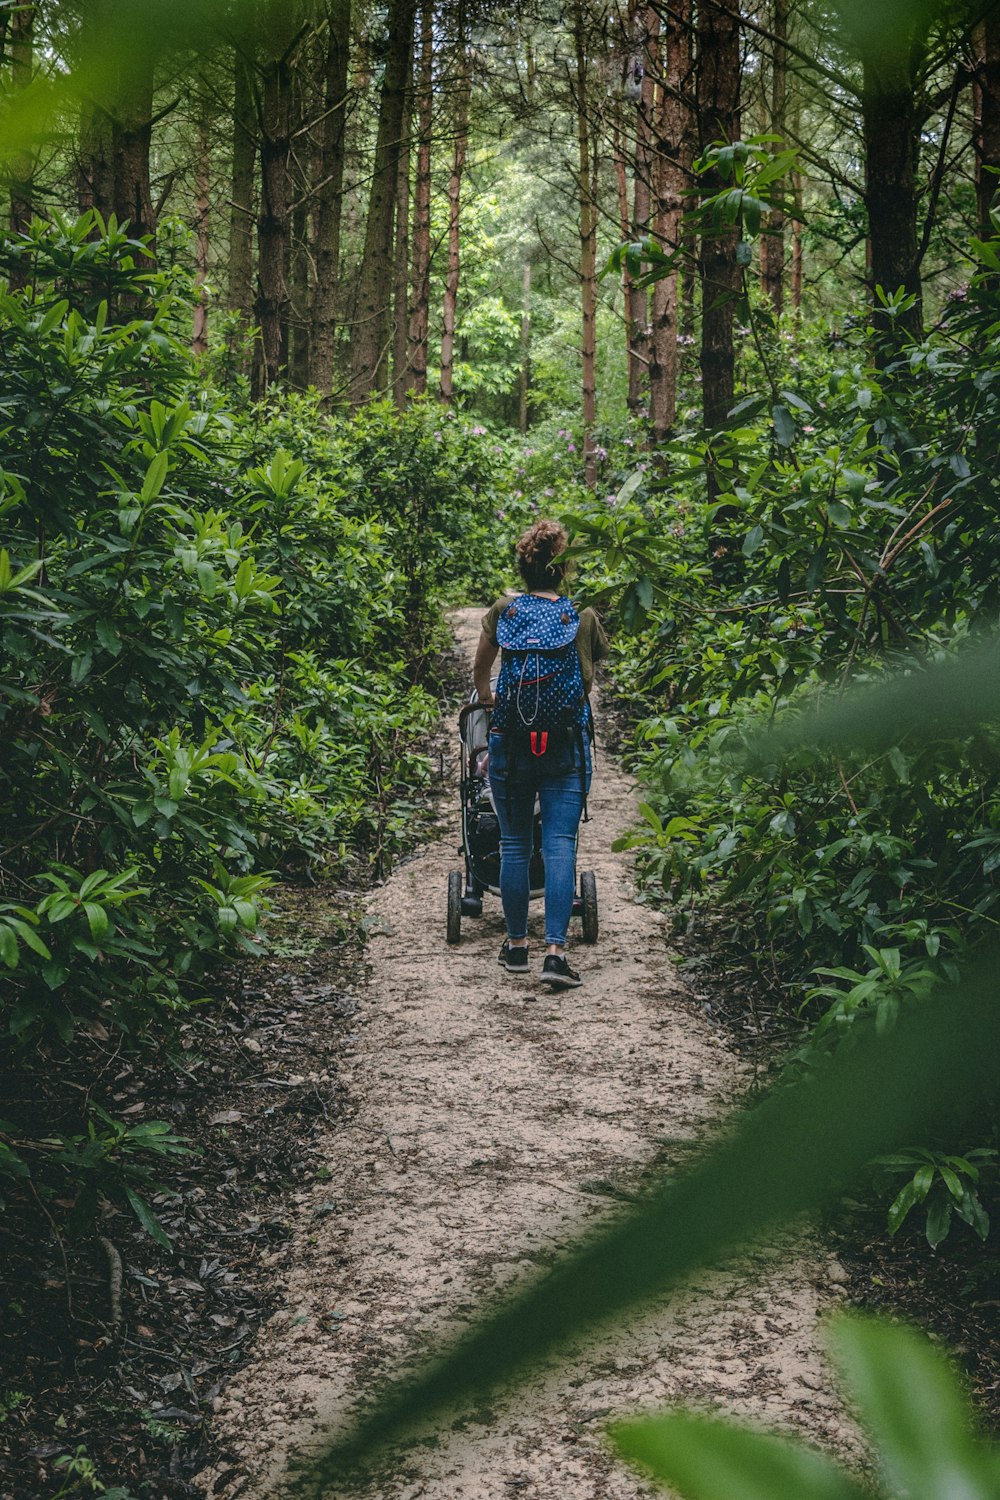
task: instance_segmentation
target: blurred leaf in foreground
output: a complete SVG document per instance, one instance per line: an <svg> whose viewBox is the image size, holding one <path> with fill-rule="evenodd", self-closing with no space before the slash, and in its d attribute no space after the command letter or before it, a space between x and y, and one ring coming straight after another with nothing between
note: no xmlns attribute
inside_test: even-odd
<svg viewBox="0 0 1000 1500"><path fill-rule="evenodd" d="M846 1391L872 1441L886 1486L879 1494L890 1500L994 1500L1000 1492L1000 1454L977 1439L955 1372L927 1338L909 1329L850 1314L833 1323L833 1351ZM615 1425L611 1437L622 1456L670 1486L684 1500L870 1500L871 1492L831 1461L797 1441L680 1410L660 1417Z"/></svg>
<svg viewBox="0 0 1000 1500"><path fill-rule="evenodd" d="M377 1458L380 1450L445 1408L477 1402L574 1335L675 1286L694 1268L712 1262L780 1226L833 1202L873 1157L935 1130L953 1128L993 1085L1000 1026L995 977L1000 952L975 965L961 986L944 990L902 1019L891 1036L868 1035L810 1078L779 1085L759 1107L742 1113L719 1144L689 1174L662 1182L630 1213L584 1242L510 1304L487 1316L436 1363L394 1384L362 1419L321 1456L311 1460L290 1480L293 1494L325 1494Z"/></svg>
<svg viewBox="0 0 1000 1500"><path fill-rule="evenodd" d="M798 715L788 715L780 725L763 730L751 742L750 753L759 760L774 761L778 755L808 747L867 752L888 750L910 735L919 740L962 736L1000 717L1000 642L993 637L982 644L966 648L956 656L927 664L914 664L910 670L882 678L840 697L830 693L821 696L812 707Z"/></svg>
<svg viewBox="0 0 1000 1500"><path fill-rule="evenodd" d="M39 72L26 87L10 92L0 91L0 165L58 136L63 116L85 99L105 105L116 98L120 82L150 49L160 59L177 52L205 52L227 37L241 36L253 11L254 0L116 0L110 5L84 7L79 27L64 39L64 58L49 57L47 72Z"/></svg>

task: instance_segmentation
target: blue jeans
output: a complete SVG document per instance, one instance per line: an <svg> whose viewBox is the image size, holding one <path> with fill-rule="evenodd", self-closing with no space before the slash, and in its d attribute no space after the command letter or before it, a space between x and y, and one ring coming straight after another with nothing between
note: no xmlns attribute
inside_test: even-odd
<svg viewBox="0 0 1000 1500"><path fill-rule="evenodd" d="M543 771L530 753L519 755L511 769L505 735L493 731L489 738L489 778L501 834L500 890L508 937L516 940L526 938L530 887L529 867L532 850L535 797L539 800L545 880L545 943L564 947L575 894L575 860L577 833L583 809L585 789L590 790L591 768L589 744L583 740L584 772L581 776L581 746L569 746L553 771Z"/></svg>

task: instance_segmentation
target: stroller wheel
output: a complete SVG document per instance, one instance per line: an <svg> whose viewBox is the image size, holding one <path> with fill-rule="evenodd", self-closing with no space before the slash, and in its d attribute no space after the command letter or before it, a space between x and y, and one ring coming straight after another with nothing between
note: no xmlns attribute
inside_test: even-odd
<svg viewBox="0 0 1000 1500"><path fill-rule="evenodd" d="M447 943L456 944L460 941L462 910L462 875L455 870L448 875L447 932Z"/></svg>
<svg viewBox="0 0 1000 1500"><path fill-rule="evenodd" d="M581 873L580 882L582 926L582 934L585 942L592 944L596 942L598 937L598 913L596 879L594 872L586 871Z"/></svg>

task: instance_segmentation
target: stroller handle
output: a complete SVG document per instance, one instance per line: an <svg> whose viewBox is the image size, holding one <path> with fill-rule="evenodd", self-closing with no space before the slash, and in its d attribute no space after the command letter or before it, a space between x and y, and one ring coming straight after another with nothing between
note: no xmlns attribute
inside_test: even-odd
<svg viewBox="0 0 1000 1500"><path fill-rule="evenodd" d="M465 729L469 716L475 713L482 713L486 715L488 721L491 716L492 710L491 706L486 706L476 702L470 702L463 705L459 712L458 725L460 734L464 734Z"/></svg>

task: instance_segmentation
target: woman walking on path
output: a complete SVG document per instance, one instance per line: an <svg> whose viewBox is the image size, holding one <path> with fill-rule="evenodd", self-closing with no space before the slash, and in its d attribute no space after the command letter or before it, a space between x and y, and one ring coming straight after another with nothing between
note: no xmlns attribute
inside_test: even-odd
<svg viewBox="0 0 1000 1500"><path fill-rule="evenodd" d="M566 579L568 534L559 523L543 518L520 536L514 549L525 593L497 601L484 617L473 670L478 702L494 708L489 739L489 779L501 834L500 888L507 933L498 962L511 973L528 973L527 922L535 799L540 809L545 880L545 956L540 980L554 989L572 988L583 982L566 960L566 937L574 900L576 840L591 776L592 714L589 701L596 663L608 654L608 642L595 611L587 607L578 615L571 602L559 592ZM504 653L494 700L491 688L491 669L500 650Z"/></svg>

